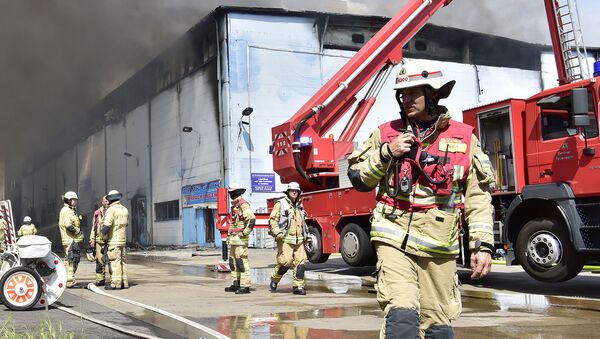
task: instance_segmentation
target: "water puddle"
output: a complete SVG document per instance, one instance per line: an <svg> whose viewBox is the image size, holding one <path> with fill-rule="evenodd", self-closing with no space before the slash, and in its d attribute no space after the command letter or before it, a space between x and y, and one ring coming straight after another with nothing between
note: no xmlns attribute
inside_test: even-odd
<svg viewBox="0 0 600 339"><path fill-rule="evenodd" d="M302 305L310 307L310 296L328 292L333 299L340 294L365 298L372 298L373 302L363 306L349 305L325 308L316 304L313 309L278 313L262 313L260 308L246 310L248 314L196 319L196 321L233 338L377 338L384 314L379 308L375 298L363 284L360 277L349 275L336 275L318 269L306 272L308 295ZM600 300L513 293L493 292L465 288L462 295L463 307L462 316L452 324L457 338L568 338L590 337L595 332L600 319ZM130 261L150 267L163 269L176 279L180 275L215 278L215 283L227 285L231 274L216 272L211 265L186 266L152 260L135 259ZM198 333L166 320L154 319L155 315L143 314L144 319L152 323L158 322L170 331L185 337L197 337ZM252 268L251 277L256 289L267 288L273 267ZM288 272L281 281L277 293L291 293L291 276ZM141 276L140 280L153 278Z"/></svg>

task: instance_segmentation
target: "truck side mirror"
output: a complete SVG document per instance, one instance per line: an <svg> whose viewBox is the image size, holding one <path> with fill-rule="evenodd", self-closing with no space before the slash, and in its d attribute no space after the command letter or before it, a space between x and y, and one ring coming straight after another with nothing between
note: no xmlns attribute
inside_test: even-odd
<svg viewBox="0 0 600 339"><path fill-rule="evenodd" d="M571 108L569 112L570 118L570 122L572 127L586 127L590 125L590 119L588 113L588 93L587 89L583 88L575 88L571 90Z"/></svg>

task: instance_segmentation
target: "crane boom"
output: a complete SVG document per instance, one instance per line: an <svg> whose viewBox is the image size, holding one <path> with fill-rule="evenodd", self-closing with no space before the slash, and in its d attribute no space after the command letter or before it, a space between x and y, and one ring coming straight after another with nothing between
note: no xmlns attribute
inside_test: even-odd
<svg viewBox="0 0 600 339"><path fill-rule="evenodd" d="M453 0L410 0L407 5L403 8L372 38L318 91L288 120L272 129L273 153L273 169L280 175L282 182L298 181L305 191L333 187L337 187L339 175L337 161L352 150L352 140L375 101L376 90L368 91L370 96L360 101L340 140L334 140L323 137L349 110L357 100L355 95L375 76L382 77L388 74L393 66L402 60L402 48L425 24L437 10L449 4ZM381 81L373 81L380 85Z"/></svg>

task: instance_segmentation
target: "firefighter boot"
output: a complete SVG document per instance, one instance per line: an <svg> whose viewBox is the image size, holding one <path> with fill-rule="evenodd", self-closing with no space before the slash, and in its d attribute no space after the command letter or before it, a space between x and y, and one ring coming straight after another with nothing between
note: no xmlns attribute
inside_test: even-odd
<svg viewBox="0 0 600 339"><path fill-rule="evenodd" d="M240 287L240 281L238 280L234 280L236 281L233 281L231 286L225 288L225 291L228 292L236 292Z"/></svg>
<svg viewBox="0 0 600 339"><path fill-rule="evenodd" d="M304 288L303 287L299 287L295 286L293 288L293 294L300 295L306 295L306 292Z"/></svg>
<svg viewBox="0 0 600 339"><path fill-rule="evenodd" d="M105 286L105 280L101 280L103 281L96 281L95 284L97 286Z"/></svg>
<svg viewBox="0 0 600 339"><path fill-rule="evenodd" d="M278 284L278 282L276 282L271 279L270 286L270 291L272 292L276 291Z"/></svg>
<svg viewBox="0 0 600 339"><path fill-rule="evenodd" d="M249 294L250 292L250 287L240 287L239 289L235 291L235 294Z"/></svg>

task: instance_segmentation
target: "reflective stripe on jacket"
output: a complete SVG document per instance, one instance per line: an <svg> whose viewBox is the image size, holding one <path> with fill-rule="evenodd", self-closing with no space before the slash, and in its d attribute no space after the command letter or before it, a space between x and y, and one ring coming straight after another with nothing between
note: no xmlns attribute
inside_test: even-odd
<svg viewBox="0 0 600 339"><path fill-rule="evenodd" d="M104 216L102 223L103 226L109 226L110 228L107 238L107 242L108 246L126 246L126 240L129 212L125 206L121 205L120 201L115 201L109 205Z"/></svg>
<svg viewBox="0 0 600 339"><path fill-rule="evenodd" d="M229 222L228 239L229 245L242 245L247 246L249 241L249 236L252 231L251 222L255 217L250 205L247 201L240 197L232 201L232 209L229 218Z"/></svg>
<svg viewBox="0 0 600 339"><path fill-rule="evenodd" d="M84 238L83 233L80 228L80 221L79 217L75 213L75 209L67 204L64 205L60 212L59 217L59 228L61 236L61 241L63 246L69 246L73 241L78 243L83 242ZM72 232L67 229L71 226L75 227L75 232Z"/></svg>
<svg viewBox="0 0 600 339"><path fill-rule="evenodd" d="M289 198L285 197L278 200L272 210L269 222L272 235L275 236L279 233L283 233L283 239L285 243L292 244L301 244L308 236L308 232L305 217L305 212L302 203L293 204Z"/></svg>

